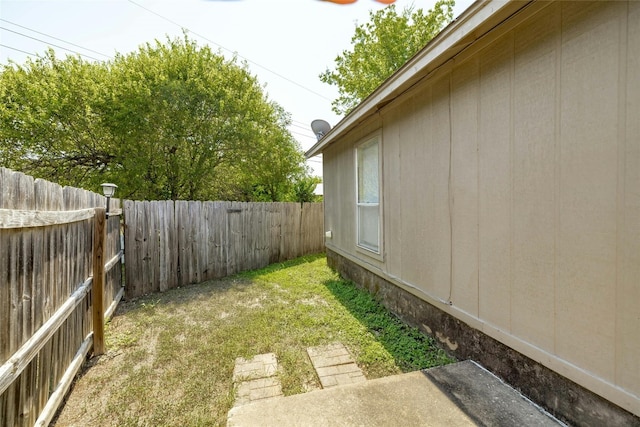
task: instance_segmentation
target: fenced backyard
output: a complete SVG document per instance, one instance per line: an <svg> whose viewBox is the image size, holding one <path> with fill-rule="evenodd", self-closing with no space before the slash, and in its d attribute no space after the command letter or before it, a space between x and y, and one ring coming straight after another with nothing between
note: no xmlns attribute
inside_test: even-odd
<svg viewBox="0 0 640 427"><path fill-rule="evenodd" d="M156 202L125 201L122 211L119 199L111 199L109 218L105 214L106 197L92 192L59 185L0 167L0 426L48 425L89 353L101 354L104 348L103 323L114 311L123 295L130 298L221 277L324 250L322 204L160 201ZM121 236L123 229L126 281L123 276Z"/></svg>

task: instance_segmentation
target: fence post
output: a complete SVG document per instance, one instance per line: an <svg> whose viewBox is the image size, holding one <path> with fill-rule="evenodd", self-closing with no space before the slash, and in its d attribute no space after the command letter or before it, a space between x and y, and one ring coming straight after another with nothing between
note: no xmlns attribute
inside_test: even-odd
<svg viewBox="0 0 640 427"><path fill-rule="evenodd" d="M105 208L95 208L93 256L93 275L92 298L93 340L93 351L94 356L103 355L105 350L104 337L104 283L105 279L104 260L106 233L106 212Z"/></svg>

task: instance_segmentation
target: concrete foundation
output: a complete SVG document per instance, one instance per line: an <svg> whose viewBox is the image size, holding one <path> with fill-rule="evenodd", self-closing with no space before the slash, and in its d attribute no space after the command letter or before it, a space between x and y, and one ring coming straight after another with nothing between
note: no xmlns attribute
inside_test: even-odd
<svg viewBox="0 0 640 427"><path fill-rule="evenodd" d="M630 413L494 339L428 303L327 248L327 257L328 265L343 277L354 282L358 286L367 290L391 311L408 324L415 326L444 344L443 349L459 360L474 360L561 420L572 425L585 426L607 425L612 426L640 426L640 418Z"/></svg>

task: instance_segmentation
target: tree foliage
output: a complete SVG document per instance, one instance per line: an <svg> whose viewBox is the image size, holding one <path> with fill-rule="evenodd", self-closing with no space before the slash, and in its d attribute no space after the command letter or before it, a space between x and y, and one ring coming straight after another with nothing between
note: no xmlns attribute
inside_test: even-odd
<svg viewBox="0 0 640 427"><path fill-rule="evenodd" d="M299 146L286 128L290 117L278 105L268 100L256 78L234 59L229 60L205 47L200 47L186 37L143 45L138 51L102 63L88 62L73 56L60 61L51 51L22 65L13 64L3 67L0 78L0 161L2 165L64 184L96 189L101 182L110 181L119 184L119 197L146 199L208 199L253 200L258 198L255 188L264 188L268 200L282 200L292 196L294 182L305 176L304 159Z"/></svg>
<svg viewBox="0 0 640 427"><path fill-rule="evenodd" d="M294 200L301 203L310 202L314 202L321 201L322 196L316 195L315 192L317 185L323 181L320 177L312 176L306 176L296 181L294 185Z"/></svg>
<svg viewBox="0 0 640 427"><path fill-rule="evenodd" d="M403 65L432 39L453 17L454 0L440 0L426 14L420 9L405 8L400 14L394 5L370 13L370 22L356 26L355 33L351 40L352 50L346 50L336 57L334 70L327 69L319 77L322 82L337 86L340 96L332 102L333 111L339 114L346 114L370 94L386 79Z"/></svg>

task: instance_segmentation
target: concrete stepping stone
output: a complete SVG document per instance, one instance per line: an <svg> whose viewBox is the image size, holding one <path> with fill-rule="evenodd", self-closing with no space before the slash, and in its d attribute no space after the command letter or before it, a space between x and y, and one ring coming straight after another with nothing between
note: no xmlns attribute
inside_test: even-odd
<svg viewBox="0 0 640 427"><path fill-rule="evenodd" d="M366 378L360 368L359 368L346 348L342 343L337 342L327 345L307 348L307 352L323 388L327 388L366 381Z"/></svg>
<svg viewBox="0 0 640 427"><path fill-rule="evenodd" d="M237 387L236 400L234 406L239 406L256 401L270 398L283 396L280 380L276 376L278 368L277 359L275 353L267 353L254 356L252 359L247 360L240 357L236 359L233 375L233 380Z"/></svg>

